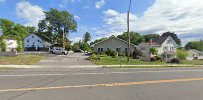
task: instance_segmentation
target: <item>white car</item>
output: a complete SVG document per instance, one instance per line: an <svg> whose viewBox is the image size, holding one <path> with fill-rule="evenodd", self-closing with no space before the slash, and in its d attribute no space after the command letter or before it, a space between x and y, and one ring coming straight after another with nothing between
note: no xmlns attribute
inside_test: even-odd
<svg viewBox="0 0 203 100"><path fill-rule="evenodd" d="M54 47L50 49L49 52L53 54L60 54L67 55L69 53L64 49L66 48L58 47Z"/></svg>

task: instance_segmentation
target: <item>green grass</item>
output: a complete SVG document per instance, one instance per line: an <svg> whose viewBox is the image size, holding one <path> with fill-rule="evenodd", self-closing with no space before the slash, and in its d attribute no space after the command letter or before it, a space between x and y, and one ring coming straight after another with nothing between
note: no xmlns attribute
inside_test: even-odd
<svg viewBox="0 0 203 100"><path fill-rule="evenodd" d="M158 65L156 66L141 66L141 68L158 67L170 67L170 64L172 66L171 67L175 67L173 66L172 65L174 65L175 64L171 64L167 63L163 61L163 62L158 61L156 62L143 61L135 59L130 59L130 63L127 62L127 58L126 57L118 58L120 57L116 58L118 57L114 58L109 56L100 56L100 58L99 56L100 60L94 60L92 59L91 61L96 64L99 65L118 65L118 68L121 63L120 60L121 62L121 58L122 60L122 65ZM182 60L180 64L176 64L179 65L203 65L203 60L198 60L190 61ZM129 68L140 68L139 66L126 66ZM164 65L162 66L157 66L159 65Z"/></svg>
<svg viewBox="0 0 203 100"><path fill-rule="evenodd" d="M11 68L1 67L0 70L13 70L17 68Z"/></svg>
<svg viewBox="0 0 203 100"><path fill-rule="evenodd" d="M19 56L14 56L10 57L4 56L0 57L0 65L31 65L35 64L39 61L44 58L44 56L36 55L17 55Z"/></svg>

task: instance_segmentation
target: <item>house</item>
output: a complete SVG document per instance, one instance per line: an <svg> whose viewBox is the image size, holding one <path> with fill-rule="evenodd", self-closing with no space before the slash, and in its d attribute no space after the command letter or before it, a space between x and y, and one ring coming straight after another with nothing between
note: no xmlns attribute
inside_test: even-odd
<svg viewBox="0 0 203 100"><path fill-rule="evenodd" d="M52 44L48 42L42 39L42 38L35 34L32 34L28 35L28 36L24 38L24 50L27 51L47 51L51 45Z"/></svg>
<svg viewBox="0 0 203 100"><path fill-rule="evenodd" d="M114 36L111 36L111 37L94 45L93 49L94 47L94 52L104 52L108 50L108 49L112 50L116 52L128 52L128 42L118 38ZM135 51L134 50L134 45L132 44L130 44L131 52Z"/></svg>
<svg viewBox="0 0 203 100"><path fill-rule="evenodd" d="M175 56L176 54L175 55L176 51L177 47L178 49L178 45L171 36L162 36L160 37L156 40L152 41L151 39L148 43L142 43L137 46L141 49L143 56L142 55L141 59L146 60L150 60L150 56L151 57L154 55L150 54L150 48L156 48L158 51L158 55L159 55L163 58L165 58L167 62L171 60L171 59L177 57Z"/></svg>
<svg viewBox="0 0 203 100"><path fill-rule="evenodd" d="M188 60L201 59L203 59L203 51L199 51L195 49L190 49L192 50L188 50L188 54L190 54L185 58Z"/></svg>
<svg viewBox="0 0 203 100"><path fill-rule="evenodd" d="M4 38L3 41L5 42L6 46L5 50L7 51L5 52L9 52L16 51L16 50L18 46L17 40L12 38Z"/></svg>

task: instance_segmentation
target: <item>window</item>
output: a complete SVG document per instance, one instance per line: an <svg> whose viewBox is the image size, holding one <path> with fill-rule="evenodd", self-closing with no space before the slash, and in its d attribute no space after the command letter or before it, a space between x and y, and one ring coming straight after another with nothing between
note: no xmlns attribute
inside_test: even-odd
<svg viewBox="0 0 203 100"><path fill-rule="evenodd" d="M37 41L40 42L40 40Z"/></svg>
<svg viewBox="0 0 203 100"><path fill-rule="evenodd" d="M173 48L172 46L170 51L174 51L174 46Z"/></svg>
<svg viewBox="0 0 203 100"><path fill-rule="evenodd" d="M163 47L163 51L167 51L167 47Z"/></svg>
<svg viewBox="0 0 203 100"><path fill-rule="evenodd" d="M29 39L27 39L27 43L29 43Z"/></svg>
<svg viewBox="0 0 203 100"><path fill-rule="evenodd" d="M119 48L116 48L116 52L119 52Z"/></svg>
<svg viewBox="0 0 203 100"><path fill-rule="evenodd" d="M101 52L103 52L103 48L101 48Z"/></svg>
<svg viewBox="0 0 203 100"><path fill-rule="evenodd" d="M33 42L33 46L35 43L36 42Z"/></svg>
<svg viewBox="0 0 203 100"><path fill-rule="evenodd" d="M101 51L99 47L98 50L99 53Z"/></svg>
<svg viewBox="0 0 203 100"><path fill-rule="evenodd" d="M32 38L34 38L34 35L32 35Z"/></svg>
<svg viewBox="0 0 203 100"><path fill-rule="evenodd" d="M29 45L26 46L29 47Z"/></svg>
<svg viewBox="0 0 203 100"><path fill-rule="evenodd" d="M108 47L107 50L110 50Z"/></svg>
<svg viewBox="0 0 203 100"><path fill-rule="evenodd" d="M125 52L128 52L128 48L125 48Z"/></svg>

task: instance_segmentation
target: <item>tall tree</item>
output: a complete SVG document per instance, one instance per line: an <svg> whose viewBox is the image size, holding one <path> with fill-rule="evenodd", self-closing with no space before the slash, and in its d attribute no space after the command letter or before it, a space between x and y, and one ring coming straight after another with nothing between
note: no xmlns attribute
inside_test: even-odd
<svg viewBox="0 0 203 100"><path fill-rule="evenodd" d="M175 41L178 45L181 45L181 41L178 37L177 34L176 34L172 32L166 32L162 34L163 38L165 36L171 36Z"/></svg>
<svg viewBox="0 0 203 100"><path fill-rule="evenodd" d="M145 42L149 42L151 40L149 39L155 40L159 38L161 36L158 34L146 34L148 35L143 35L144 40Z"/></svg>
<svg viewBox="0 0 203 100"><path fill-rule="evenodd" d="M141 34L136 32L130 32L131 37L130 40L132 44L138 44L143 42L144 40ZM123 40L128 41L128 34L129 33L125 32L121 35L118 35L117 37Z"/></svg>
<svg viewBox="0 0 203 100"><path fill-rule="evenodd" d="M195 49L201 51L203 51L203 41L201 40L199 41L193 41L186 44L185 47L187 49Z"/></svg>
<svg viewBox="0 0 203 100"><path fill-rule="evenodd" d="M91 36L90 33L86 32L85 32L83 36L83 41L86 43L91 40Z"/></svg>
<svg viewBox="0 0 203 100"><path fill-rule="evenodd" d="M56 9L51 8L50 11L43 12L45 13L45 19L41 20L38 24L39 29L38 30L41 34L46 33L50 34L46 36L47 39L51 39L49 40L53 42L52 43L58 42L57 43L62 45L63 43L62 39L63 35L63 29L64 31L65 36L69 35L71 32L75 32L77 31L76 27L77 29L77 23L74 18L74 15L70 14L68 11L60 11Z"/></svg>
<svg viewBox="0 0 203 100"><path fill-rule="evenodd" d="M35 33L36 32L36 28L31 26L27 26L26 28L29 33Z"/></svg>

